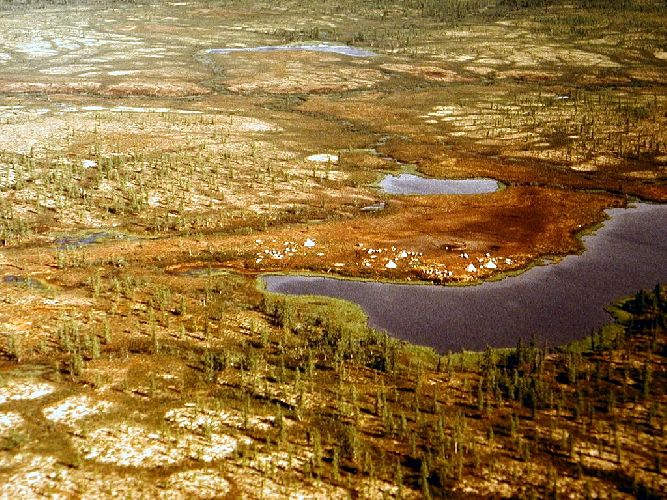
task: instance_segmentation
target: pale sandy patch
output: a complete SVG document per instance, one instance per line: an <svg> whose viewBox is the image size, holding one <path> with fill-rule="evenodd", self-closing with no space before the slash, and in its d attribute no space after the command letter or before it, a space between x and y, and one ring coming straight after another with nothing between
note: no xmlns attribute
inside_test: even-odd
<svg viewBox="0 0 667 500"><path fill-rule="evenodd" d="M325 163L329 162L333 163L338 161L338 155L330 154L314 154L312 155L311 155L306 158L308 161L321 162Z"/></svg>
<svg viewBox="0 0 667 500"><path fill-rule="evenodd" d="M179 497L186 498L218 498L223 497L228 494L231 488L230 484L219 471L208 469L192 470L176 473L169 476L167 483L167 489L160 494L161 498L170 499Z"/></svg>
<svg viewBox="0 0 667 500"><path fill-rule="evenodd" d="M17 413L13 412L0 412L0 435L3 435L22 426L25 420Z"/></svg>
<svg viewBox="0 0 667 500"><path fill-rule="evenodd" d="M79 444L85 459L122 466L143 467L163 466L177 463L183 459L184 455L176 446L176 440L167 440L158 433L151 432L146 428L124 424L116 424L113 426L96 429L87 435L85 441Z"/></svg>
<svg viewBox="0 0 667 500"><path fill-rule="evenodd" d="M44 409L43 412L46 418L53 421L70 425L90 416L93 415L110 411L114 404L107 401L96 401L88 395L78 395L70 397Z"/></svg>
<svg viewBox="0 0 667 500"><path fill-rule="evenodd" d="M35 382L11 380L0 388L0 404L14 400L31 400L40 398L55 392L55 387L50 384L42 382Z"/></svg>
<svg viewBox="0 0 667 500"><path fill-rule="evenodd" d="M237 429L252 428L252 429L265 431L273 428L274 416L269 416L249 415L245 416L240 412L232 410L223 410L217 411L187 406L180 408L175 408L168 411L165 415L165 419L172 424L182 429L187 429L193 431L214 430L218 430L225 426Z"/></svg>
<svg viewBox="0 0 667 500"><path fill-rule="evenodd" d="M13 473L0 483L0 498L13 499L23 498L27 499L38 498L71 498L76 490L70 471L58 465L56 457L28 454L19 454L13 457L12 463Z"/></svg>
<svg viewBox="0 0 667 500"><path fill-rule="evenodd" d="M239 442L237 438L224 434L211 434L207 437L190 435L174 436L149 429L143 426L120 423L105 427L94 429L81 438L75 438L75 445L86 459L118 466L150 468L177 464L188 458L208 463L227 457L237 449ZM246 444L251 441L247 438L241 441Z"/></svg>
<svg viewBox="0 0 667 500"><path fill-rule="evenodd" d="M154 192L154 193L150 194L147 202L149 206L154 208L157 207L161 206L161 197L159 194Z"/></svg>
<svg viewBox="0 0 667 500"><path fill-rule="evenodd" d="M234 122L236 130L243 132L270 132L281 131L282 129L277 126L264 121L252 118L247 118L235 118ZM236 123L238 120L242 120L240 124Z"/></svg>
<svg viewBox="0 0 667 500"><path fill-rule="evenodd" d="M308 483L304 482L294 482L293 478L288 479L285 484L281 484L279 475L270 475L251 468L244 468L232 465L228 469L229 475L233 477L242 497L253 498L268 498L303 499L350 499L350 493L345 489L316 480Z"/></svg>

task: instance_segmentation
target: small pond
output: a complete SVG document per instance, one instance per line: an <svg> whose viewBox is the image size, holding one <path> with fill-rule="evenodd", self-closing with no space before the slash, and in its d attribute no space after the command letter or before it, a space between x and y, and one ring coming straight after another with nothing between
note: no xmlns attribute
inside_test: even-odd
<svg viewBox="0 0 667 500"><path fill-rule="evenodd" d="M380 183L380 187L386 194L401 195L433 195L456 194L482 194L494 192L498 190L500 186L496 180L483 178L474 179L452 180L426 178L411 174L404 173L397 176L391 175L385 176Z"/></svg>
<svg viewBox="0 0 667 500"><path fill-rule="evenodd" d="M7 275L2 278L2 282L8 284L29 288L31 289L44 290L49 289L43 282L38 279L33 278L29 277L12 275Z"/></svg>
<svg viewBox="0 0 667 500"><path fill-rule="evenodd" d="M607 211L610 218L596 233L582 238L586 249L581 255L569 255L557 263L534 267L517 276L476 286L454 287L423 285L407 285L299 276L265 276L264 280L269 291L282 293L322 295L346 299L360 304L368 315L371 326L386 330L394 336L434 348L438 351L481 350L487 347L514 347L520 338L554 346L583 337L610 320L603 307L620 298L667 280L667 205L640 204L627 209L614 209Z"/></svg>
<svg viewBox="0 0 667 500"><path fill-rule="evenodd" d="M296 44L292 45L263 46L253 47L231 48L220 48L208 49L206 52L210 54L225 54L241 52L263 52L286 51L302 51L317 52L332 53L354 57L371 57L376 55L374 52L349 46L343 45L315 44Z"/></svg>
<svg viewBox="0 0 667 500"><path fill-rule="evenodd" d="M102 231L103 232L98 232L80 235L66 235L56 238L55 242L58 248L63 250L79 248L112 239L136 239L122 234L106 232Z"/></svg>

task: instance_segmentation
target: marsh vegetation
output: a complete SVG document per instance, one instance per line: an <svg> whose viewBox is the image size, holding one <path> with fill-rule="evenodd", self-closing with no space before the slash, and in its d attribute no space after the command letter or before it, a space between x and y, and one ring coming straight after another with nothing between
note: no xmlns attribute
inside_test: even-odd
<svg viewBox="0 0 667 500"><path fill-rule="evenodd" d="M607 208L625 206L630 198L664 203L667 138L665 81L667 13L663 2L433 1L191 1L166 3L1 0L0 13L0 496L290 497L591 496L665 497L665 291L659 286L615 305L616 322L576 344L548 348L517 337L516 349L446 354L403 342L369 328L363 311L349 303L314 297L285 297L257 289L259 273L304 271L376 279L464 282L515 272L547 255L561 256L582 250L577 234L600 223ZM377 182L407 166L417 175L438 179L496 178L505 188L484 194L400 196L378 191ZM350 47L344 50L251 50L259 47L306 46ZM469 263L492 260L495 266L469 270Z"/></svg>

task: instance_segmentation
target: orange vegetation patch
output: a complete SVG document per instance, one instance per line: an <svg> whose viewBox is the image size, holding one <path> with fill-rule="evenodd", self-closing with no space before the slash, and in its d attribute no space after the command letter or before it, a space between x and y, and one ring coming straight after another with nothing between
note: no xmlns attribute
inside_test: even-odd
<svg viewBox="0 0 667 500"><path fill-rule="evenodd" d="M389 198L385 211L370 214L361 212L354 219L313 224L296 224L243 235L210 235L205 238L179 236L155 240L127 241L110 241L85 248L87 259L116 259L129 270L156 266L172 274L200 269L223 267L251 273L297 271L332 272L349 276L392 279L432 279L436 281L464 281L489 277L496 273L515 270L542 256L575 252L582 248L575 235L584 228L602 221L604 208L623 205L623 198L601 193L587 193L540 187L513 187L493 194L448 196L409 196ZM7 254L8 261L19 260L27 266L45 271L53 265L53 259L40 251L16 249Z"/></svg>
<svg viewBox="0 0 667 500"><path fill-rule="evenodd" d="M450 280L467 280L522 266L541 255L573 252L581 248L574 235L584 227L594 224L602 218L601 211L608 207L621 205L621 199L603 194L588 194L532 187L517 187L493 194L473 196L422 196L398 197L390 200L386 212L345 221L290 228L256 236L212 242L212 247L219 251L235 249L242 258L231 258L217 264L244 269L262 271L308 270L322 272L334 271L343 275L386 278L429 278L428 269L439 266L453 272ZM473 272L467 271L471 263L477 270Z"/></svg>

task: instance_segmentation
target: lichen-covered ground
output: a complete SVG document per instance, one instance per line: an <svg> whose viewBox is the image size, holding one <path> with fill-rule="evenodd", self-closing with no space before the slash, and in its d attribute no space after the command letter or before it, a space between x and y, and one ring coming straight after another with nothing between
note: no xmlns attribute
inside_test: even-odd
<svg viewBox="0 0 667 500"><path fill-rule="evenodd" d="M327 301L273 305L255 286L256 275L271 271L305 271L377 279L470 282L520 270L540 257L579 251L577 233L600 222L605 208L624 205L631 196L658 202L667 201L667 13L662 3L644 0L627 5L575 2L513 9L495 2L329 2L191 1L162 3L6 1L0 5L0 496L252 497L367 498L453 495L608 494L665 494L664 386L644 392L642 380L662 380L662 357L644 370L639 353L582 362L608 367L603 379L624 387L618 417L595 420L591 393L580 393L581 404L555 416L556 403L543 404L541 418L523 410L511 416L496 392L487 412L477 398L479 372L415 347L396 345L366 330L359 310ZM486 195L389 196L377 187L382 176L400 171L440 178L493 178L503 189ZM208 51L287 45L291 50ZM570 430L558 437L558 422Z"/></svg>

